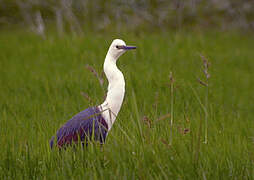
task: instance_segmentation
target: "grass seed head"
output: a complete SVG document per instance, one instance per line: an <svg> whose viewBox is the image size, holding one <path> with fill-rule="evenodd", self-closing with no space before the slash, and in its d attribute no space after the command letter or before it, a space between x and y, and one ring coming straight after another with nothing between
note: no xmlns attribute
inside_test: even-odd
<svg viewBox="0 0 254 180"><path fill-rule="evenodd" d="M207 58L203 55L201 54L200 56L203 62L203 71L207 80L208 79L210 78L210 74L209 74L208 70L211 64L210 63Z"/></svg>
<svg viewBox="0 0 254 180"><path fill-rule="evenodd" d="M173 84L175 81L173 77L173 73L171 71L169 75L170 83L171 84Z"/></svg>
<svg viewBox="0 0 254 180"><path fill-rule="evenodd" d="M84 98L85 96L85 100L86 99L90 102L88 103L92 103L92 100L88 94L84 92L81 92L81 94Z"/></svg>
<svg viewBox="0 0 254 180"><path fill-rule="evenodd" d="M208 84L204 82L198 78L197 77L197 81L202 85L206 87L208 86Z"/></svg>
<svg viewBox="0 0 254 180"><path fill-rule="evenodd" d="M101 86L103 87L104 81L103 76L99 76L99 75L95 69L91 66L90 65L86 65L86 68L98 79Z"/></svg>
<svg viewBox="0 0 254 180"><path fill-rule="evenodd" d="M168 114L163 115L158 118L157 121L160 121L170 117L172 116L168 113Z"/></svg>
<svg viewBox="0 0 254 180"><path fill-rule="evenodd" d="M152 124L150 119L146 116L144 116L142 120L143 120L146 125L150 128L151 128L151 124Z"/></svg>

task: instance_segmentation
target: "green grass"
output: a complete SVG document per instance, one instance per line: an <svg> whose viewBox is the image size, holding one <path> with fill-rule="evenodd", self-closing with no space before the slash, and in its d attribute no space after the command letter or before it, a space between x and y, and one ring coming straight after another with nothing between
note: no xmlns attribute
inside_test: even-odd
<svg viewBox="0 0 254 180"><path fill-rule="evenodd" d="M215 32L189 32L129 35L124 33L116 35L105 34L101 35L89 33L83 37L76 37L66 36L60 39L50 34L46 41L27 33L18 31L12 32L0 31L0 148L0 179L157 179L254 179L254 116L253 105L254 97L253 93L254 85L254 34L245 35L237 33ZM101 104L104 94L97 79L85 67L86 63L92 66L101 74L105 54L113 38L122 38L129 44L139 46L136 51L129 52L120 58L118 64L126 78L126 96L117 120L109 134L106 143L102 148L97 144L92 144L85 150L78 149L74 150L70 148L60 153L56 150L51 151L49 147L49 140L59 127L75 114L91 105L80 93L85 91L93 100L92 105ZM196 79L203 76L200 54L204 55L211 63L209 84L208 107L208 143L204 144L205 132L205 113L198 100L205 104L206 94L206 89L199 84ZM170 129L170 117L158 119L171 111L171 93L169 75L171 70L174 76L174 112L173 133ZM172 132L172 143L170 146L170 136ZM144 121L143 116L147 116L148 120ZM189 130L185 135L182 130Z"/></svg>

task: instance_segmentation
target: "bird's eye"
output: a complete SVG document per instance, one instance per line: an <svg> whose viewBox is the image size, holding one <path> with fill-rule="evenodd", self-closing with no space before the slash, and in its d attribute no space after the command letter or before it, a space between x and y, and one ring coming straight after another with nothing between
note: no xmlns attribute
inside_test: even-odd
<svg viewBox="0 0 254 180"><path fill-rule="evenodd" d="M116 48L119 49L124 49L124 45L116 45Z"/></svg>

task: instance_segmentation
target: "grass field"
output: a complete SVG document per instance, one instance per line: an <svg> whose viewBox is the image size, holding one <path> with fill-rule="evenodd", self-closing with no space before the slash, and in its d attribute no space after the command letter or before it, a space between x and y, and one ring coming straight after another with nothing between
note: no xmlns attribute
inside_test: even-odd
<svg viewBox="0 0 254 180"><path fill-rule="evenodd" d="M151 34L95 34L89 33L83 37L66 36L61 39L51 35L45 40L30 34L18 31L13 32L1 31L0 38L0 179L181 179L254 179L254 112L253 107L254 97L253 93L254 85L254 34L248 34L220 32L187 32ZM64 151L51 150L48 142L60 126L78 112L92 105L96 105L102 103L107 84L102 89L98 81L92 73L85 68L87 64L93 66L98 73L102 73L102 67L108 46L114 38L123 38L128 44L139 46L136 51L129 52L120 58L118 65L125 76L126 84L126 93L124 102L116 122L109 134L106 143L102 148L97 143L91 144L86 150L70 148ZM197 77L205 81L205 77L202 69L203 63L200 54L204 55L211 63L209 70L210 76L208 89L197 81ZM172 94L169 75L172 70L174 80ZM93 100L89 102L80 92L85 92ZM207 129L207 143L204 142ZM171 117L173 117L173 124L171 128Z"/></svg>

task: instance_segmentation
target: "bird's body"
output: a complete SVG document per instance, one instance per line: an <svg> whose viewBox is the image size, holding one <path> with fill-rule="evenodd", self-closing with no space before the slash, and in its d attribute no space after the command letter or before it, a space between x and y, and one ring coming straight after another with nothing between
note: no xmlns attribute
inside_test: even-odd
<svg viewBox="0 0 254 180"><path fill-rule="evenodd" d="M102 117L101 112L97 107L91 107L77 114L72 118L57 131L56 138L57 146L60 148L64 146L72 144L72 141L77 142L80 140L83 144L83 145L88 143L91 139L92 135L96 141L100 141L100 143L104 143L105 141L108 130L108 126L104 118ZM53 147L54 143L55 137L53 136L50 142L51 149Z"/></svg>
<svg viewBox="0 0 254 180"><path fill-rule="evenodd" d="M117 59L128 49L134 49L137 47L130 46L126 46L125 42L121 40L117 39L112 42L105 59L104 66L104 71L108 80L108 89L107 96L104 102L100 105L96 107L87 108L86 110L82 111L74 116L57 131L56 138L52 137L50 143L51 149L54 145L54 141L56 140L56 145L60 148L65 146L70 145L74 142L76 143L80 140L83 144L88 142L90 140L94 140L99 141L103 144L105 140L108 133L116 119L116 117L119 112L124 98L125 90L125 82L124 77L121 71L117 68L116 63Z"/></svg>

